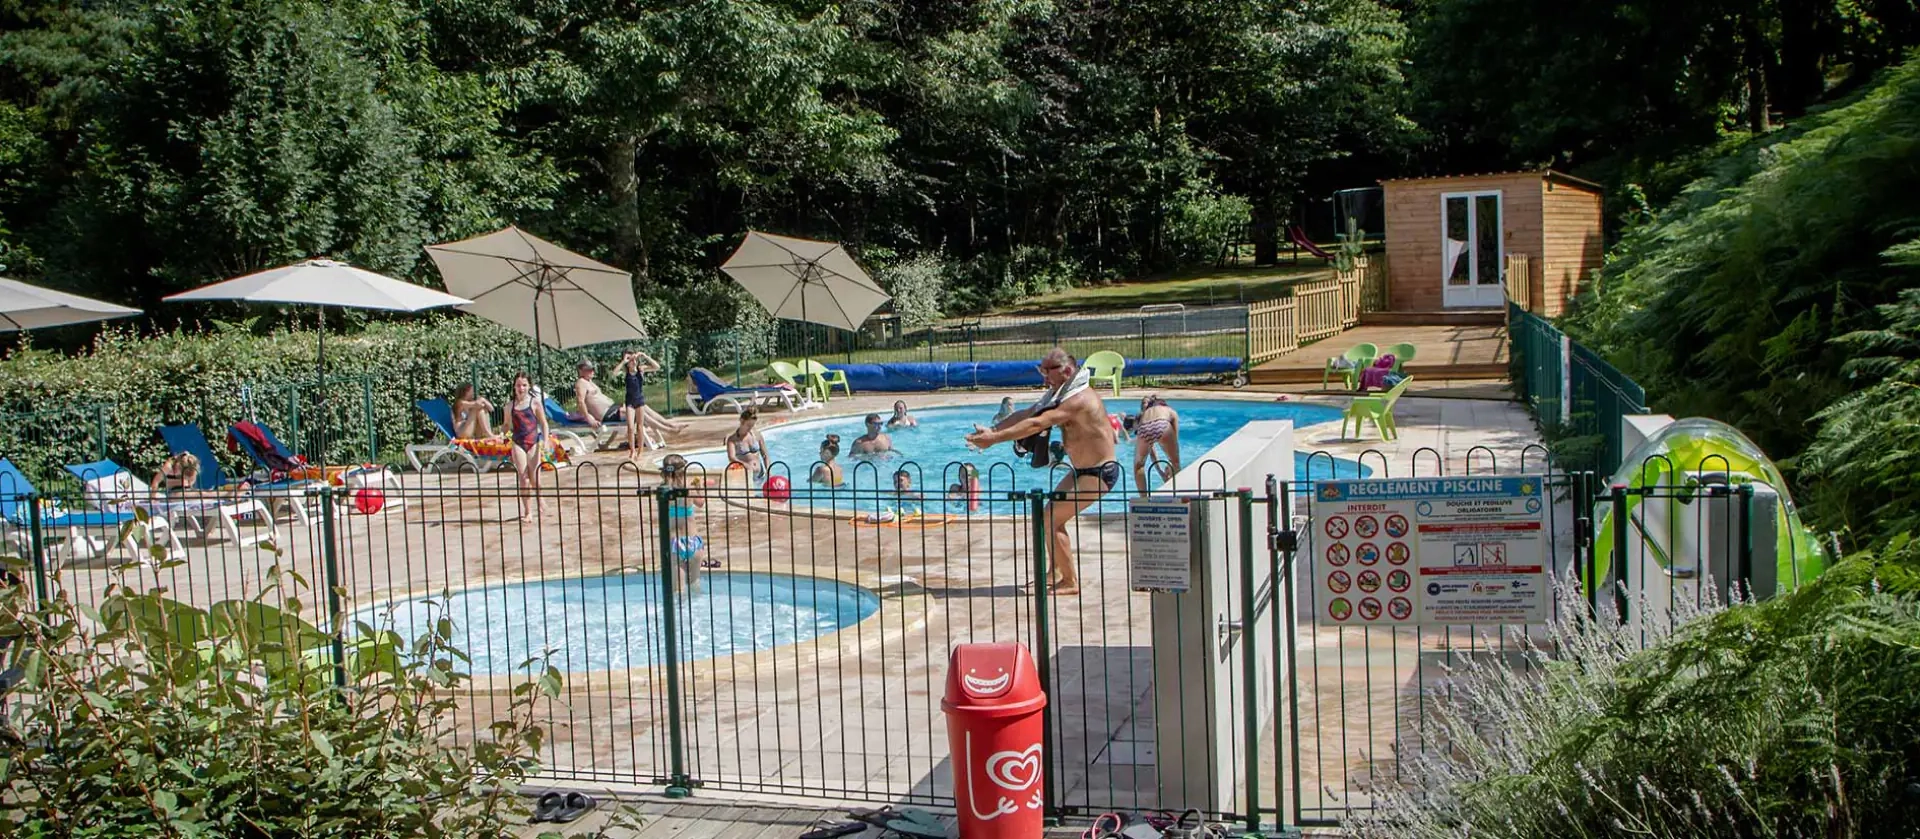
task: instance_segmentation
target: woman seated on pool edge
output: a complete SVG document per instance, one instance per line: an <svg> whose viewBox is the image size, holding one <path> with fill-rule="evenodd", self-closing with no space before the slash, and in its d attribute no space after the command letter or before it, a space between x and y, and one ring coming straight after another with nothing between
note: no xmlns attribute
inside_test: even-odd
<svg viewBox="0 0 1920 839"><path fill-rule="evenodd" d="M839 487L844 481L844 474L836 459L840 452L840 435L828 434L822 441L819 452L820 462L816 463L809 478L810 482L833 488Z"/></svg>
<svg viewBox="0 0 1920 839"><path fill-rule="evenodd" d="M745 468L752 482L757 483L766 479L768 457L764 440L755 429L758 416L757 408L747 407L740 412L738 427L725 440L730 470L735 463Z"/></svg>

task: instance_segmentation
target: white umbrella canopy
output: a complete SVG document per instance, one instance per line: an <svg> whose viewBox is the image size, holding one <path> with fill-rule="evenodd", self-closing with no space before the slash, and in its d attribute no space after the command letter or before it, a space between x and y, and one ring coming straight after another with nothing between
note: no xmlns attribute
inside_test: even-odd
<svg viewBox="0 0 1920 839"><path fill-rule="evenodd" d="M334 260L315 259L239 277L166 297L167 302L188 302L229 300L268 303L296 304L396 311L413 311L468 304L469 300L351 266Z"/></svg>
<svg viewBox="0 0 1920 839"><path fill-rule="evenodd" d="M535 339L541 345L561 350L613 341L645 339L629 273L568 250L510 225L503 230L459 241L427 246L426 250L439 269L449 291L471 298L460 310L491 320Z"/></svg>
<svg viewBox="0 0 1920 839"><path fill-rule="evenodd" d="M325 403L329 392L325 384L324 315L326 306L408 312L467 304L468 300L328 259L315 259L239 277L162 298L168 302L241 301L263 303L314 305L319 308L319 328L317 334L317 365L319 373L320 432L322 441L327 440ZM326 455L323 441L320 462L324 467Z"/></svg>
<svg viewBox="0 0 1920 839"><path fill-rule="evenodd" d="M850 331L857 330L874 311L891 299L839 244L749 231L738 249L721 268L777 318L813 323Z"/></svg>
<svg viewBox="0 0 1920 839"><path fill-rule="evenodd" d="M0 332L11 332L98 321L141 314L141 310L116 305L80 296L43 288L15 280L0 278Z"/></svg>

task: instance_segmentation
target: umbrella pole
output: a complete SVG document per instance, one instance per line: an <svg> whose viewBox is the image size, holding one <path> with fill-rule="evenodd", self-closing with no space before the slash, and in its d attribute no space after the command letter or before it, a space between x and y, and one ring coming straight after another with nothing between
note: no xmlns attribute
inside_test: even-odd
<svg viewBox="0 0 1920 839"><path fill-rule="evenodd" d="M319 391L316 403L319 410L318 424L320 444L318 460L323 478L327 457L327 447L328 415L327 404L328 390L325 378L326 370L324 347L325 321L324 316L325 306L316 306L318 326L317 345Z"/></svg>

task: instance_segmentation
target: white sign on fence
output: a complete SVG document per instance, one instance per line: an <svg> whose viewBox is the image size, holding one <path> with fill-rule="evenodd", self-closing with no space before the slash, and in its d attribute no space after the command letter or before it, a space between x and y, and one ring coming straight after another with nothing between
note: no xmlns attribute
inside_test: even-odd
<svg viewBox="0 0 1920 839"><path fill-rule="evenodd" d="M1193 580L1193 506L1185 499L1134 498L1129 500L1130 582L1132 590L1183 593L1191 589Z"/></svg>
<svg viewBox="0 0 1920 839"><path fill-rule="evenodd" d="M1312 538L1303 541L1312 548L1319 617L1334 624L1429 624L1544 623L1551 615L1551 592L1545 523L1546 493L1540 476L1383 479L1321 482L1316 485Z"/></svg>

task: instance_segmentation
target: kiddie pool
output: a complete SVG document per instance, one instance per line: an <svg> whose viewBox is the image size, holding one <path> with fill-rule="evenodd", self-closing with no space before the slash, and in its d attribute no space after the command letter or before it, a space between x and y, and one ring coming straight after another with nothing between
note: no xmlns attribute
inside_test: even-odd
<svg viewBox="0 0 1920 839"><path fill-rule="evenodd" d="M864 414L760 426L777 473L791 476L793 508L867 513L885 508L930 512L964 513L967 504L961 499L946 500L945 488L956 483L959 464L972 463L981 476L981 503L977 513L1010 514L1017 502L1006 500L1006 493L1053 487L1065 472L1059 468L1033 468L1005 442L983 452L969 448L963 440L975 424L990 425L998 402L914 410L919 426L890 431L896 451L871 458L848 457L854 439L864 434ZM1205 459L1204 455L1247 423L1258 420L1293 420L1297 429L1340 420L1343 411L1334 407L1305 403L1220 399L1177 399L1170 402L1179 414L1179 436L1183 466ZM1313 480L1366 477L1371 471L1354 460L1296 451L1294 473L1282 479ZM835 489L809 486L806 479L818 457L818 447L827 434L841 435L841 463L847 484ZM1132 441L1119 444L1115 453L1122 466L1123 478L1103 499L1102 506L1121 503L1134 492ZM717 477L728 464L724 449L688 454L695 473ZM927 498L900 498L893 493L893 473L905 469L915 490ZM1109 411L1138 411L1136 400L1108 400Z"/></svg>
<svg viewBox="0 0 1920 839"><path fill-rule="evenodd" d="M550 650L549 664L568 672L619 670L652 666L665 660L660 574L635 572L578 578L516 582L387 602L359 610L352 618L378 629L390 629L408 642L430 631L441 617L452 619L451 644L469 657L471 674L526 674L523 664ZM864 620L878 611L880 599L866 588L826 578L764 573L714 573L702 575L696 592L676 594L681 661L700 660L772 648L828 635Z"/></svg>

